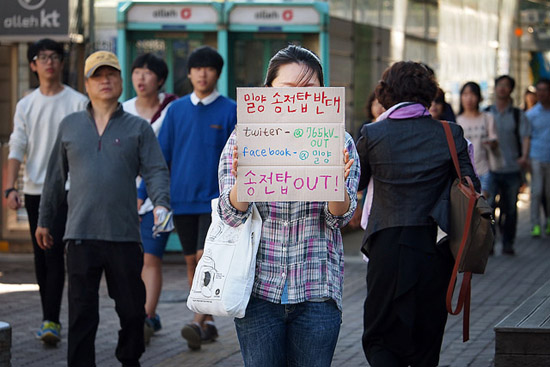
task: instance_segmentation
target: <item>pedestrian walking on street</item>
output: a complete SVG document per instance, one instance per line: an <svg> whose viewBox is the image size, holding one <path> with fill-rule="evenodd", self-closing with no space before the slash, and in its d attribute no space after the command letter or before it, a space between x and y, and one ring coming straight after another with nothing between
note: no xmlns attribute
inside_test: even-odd
<svg viewBox="0 0 550 367"><path fill-rule="evenodd" d="M46 344L55 345L61 340L61 325L59 320L65 276L64 245L63 238L67 213L66 201L62 200L56 215L52 220L51 233L53 237L53 246L47 250L39 247L34 235L37 226L39 207L48 161L60 122L67 115L84 109L88 99L67 85L61 83L64 61L63 45L50 39L43 39L29 46L27 54L30 68L38 77L39 87L18 102L14 117L14 130L10 137L8 163L6 177L6 185L4 193L9 209L18 210L23 202L19 190L24 194L24 203L28 217L34 254L35 273L39 288L42 310L42 323L35 336ZM21 163L25 161L24 186L16 188Z"/></svg>
<svg viewBox="0 0 550 367"><path fill-rule="evenodd" d="M168 108L177 97L177 95L160 92L168 75L168 68L165 61L151 53L147 53L137 57L134 61L131 68L132 83L137 96L121 104L125 111L148 120L157 137ZM162 328L160 316L155 312L162 289L162 259L170 233L162 232L155 236L152 229L154 224L153 204L150 199L146 197L146 190L140 194L138 191L138 211L140 215L140 230L144 253L144 261L142 276L146 289L146 302L145 306L146 316L144 327L144 333L145 343L148 344L151 336ZM139 186L142 180L140 176L135 183Z"/></svg>
<svg viewBox="0 0 550 367"><path fill-rule="evenodd" d="M448 228L450 186L456 175L443 127L440 121L432 119L428 111L437 91L437 83L423 65L411 61L396 63L386 70L376 88L377 98L387 110L376 123L365 126L357 145L361 166L359 190L364 189L372 178L374 183L373 202L361 250L369 257L367 276L367 295L364 308L363 350L371 367L403 366L437 367L447 316L445 296L454 261L447 242L436 244L437 226ZM472 179L477 190L481 187L471 164L462 128L458 124L450 123L462 173Z"/></svg>
<svg viewBox="0 0 550 367"><path fill-rule="evenodd" d="M438 119L447 121L452 122L456 122L456 117L454 112L450 104L445 101L444 94L443 95L442 102L441 100L436 93L435 97L434 95L434 100L437 98L440 102L442 105L442 110L439 115ZM437 80L434 70L428 65L423 63L422 65L426 68L429 74L436 80Z"/></svg>
<svg viewBox="0 0 550 367"><path fill-rule="evenodd" d="M460 93L460 107L459 114L456 121L464 130L464 137L473 144L474 153L475 169L476 173L480 180L481 184L482 193L486 198L488 194L490 179L490 155L493 150L498 149L498 143L496 130L493 115L487 112L480 112L479 105L482 99L480 86L474 82L467 82L462 87Z"/></svg>
<svg viewBox="0 0 550 367"><path fill-rule="evenodd" d="M147 121L124 111L118 100L122 92L122 81L119 62L115 55L106 51L97 51L85 60L85 85L90 101L85 111L74 113L66 117L61 123L49 163L42 198L36 236L39 247L46 249L51 248L53 241L50 234L58 207L63 200L65 183L70 174L71 186L68 196L68 217L64 239L67 243L67 269L69 281L69 314L68 367L95 366L95 338L99 322L99 289L101 277L104 271L110 298L115 300L115 309L120 320L119 337L115 355L123 366L139 366L139 360L144 350L145 287L141 278L143 257L136 204L137 200L136 177L140 174L146 183L156 211L169 209L169 173L154 132Z"/></svg>
<svg viewBox="0 0 550 367"><path fill-rule="evenodd" d="M503 254L510 255L515 255L514 244L517 226L517 197L523 181L523 171L527 169L530 146L531 127L528 120L520 109L513 106L511 95L515 85L515 80L506 74L495 78L495 103L486 110L494 115L498 141L498 149L493 151L495 164L491 164L488 202L494 208L498 205L500 209L498 224L502 238ZM495 198L499 195L498 204Z"/></svg>
<svg viewBox="0 0 550 367"><path fill-rule="evenodd" d="M218 93L216 85L222 71L224 62L220 54L212 47L204 46L193 51L188 60L188 77L193 87L193 92L174 102L167 111L159 136L159 141L166 161L170 169L171 185L170 189L174 214L174 224L183 249L186 263L189 286L191 287L197 264L202 255L206 236L211 220L211 200L220 196L217 174L217 168L221 152L226 141L236 125L236 103ZM216 340L218 332L211 315L195 314L192 322L181 328L181 335L187 342L190 349L199 350L203 342L210 342Z"/></svg>
<svg viewBox="0 0 550 367"><path fill-rule="evenodd" d="M366 116L366 120L361 126L357 133L358 133L356 140L360 138L361 134L361 129L367 124L375 122L378 118L385 110L381 104L377 101L374 90L369 96L365 108ZM359 229L362 225L364 221L363 216L368 216L367 206L363 205L367 202L367 197L371 198L370 197L367 189L362 192L363 193L358 193L358 201L357 208L354 213L352 218L348 224L348 227L352 229Z"/></svg>
<svg viewBox="0 0 550 367"><path fill-rule="evenodd" d="M342 298L344 269L342 236L340 230L351 218L356 207L357 185L359 177L359 168L353 138L346 132L344 155L346 187L345 202L255 202L263 221L260 242L256 260L256 270L253 289L244 318L234 320L245 366L330 366L336 345L342 320ZM292 45L279 51L270 61L267 72L265 87L323 87L323 71L318 57L305 48ZM228 140L221 157L219 167L220 197L218 210L222 218L228 225L235 226L244 222L251 213L252 203L238 201L236 180L238 161L236 132Z"/></svg>
<svg viewBox="0 0 550 367"><path fill-rule="evenodd" d="M523 111L526 112L536 105L538 101L538 99L536 93L536 89L534 86L530 86L525 90L524 94Z"/></svg>
<svg viewBox="0 0 550 367"><path fill-rule="evenodd" d="M536 92L538 103L526 113L531 126L530 151L529 155L530 159L531 175L531 221L532 231L531 233L533 237L540 237L541 233L541 224L540 211L544 202L545 207L544 214L549 213L548 200L542 201L543 197L550 198L550 80L546 79L540 79L536 85ZM546 235L550 235L550 218L545 218L544 226Z"/></svg>
<svg viewBox="0 0 550 367"><path fill-rule="evenodd" d="M445 96L445 92L440 88L439 87L434 98L430 106L429 111L432 117L437 120L442 120L444 116L445 107L446 105Z"/></svg>

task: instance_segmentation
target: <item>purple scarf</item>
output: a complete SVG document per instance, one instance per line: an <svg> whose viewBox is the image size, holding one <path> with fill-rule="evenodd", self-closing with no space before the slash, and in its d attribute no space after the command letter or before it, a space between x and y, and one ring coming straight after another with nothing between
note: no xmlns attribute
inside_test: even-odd
<svg viewBox="0 0 550 367"><path fill-rule="evenodd" d="M425 116L430 116L428 109L419 103L409 102L402 102L393 106L386 111L377 118L376 121L381 121L388 118L395 119L407 119L420 117Z"/></svg>
<svg viewBox="0 0 550 367"><path fill-rule="evenodd" d="M405 119L416 118L424 116L431 116L427 108L418 103L410 102L402 102L393 106L382 114L376 119L376 122L384 120L389 118L394 119ZM361 226L365 230L367 226L373 199L373 179L371 178L368 186L362 213ZM467 140L469 157L475 172L474 153L473 143Z"/></svg>

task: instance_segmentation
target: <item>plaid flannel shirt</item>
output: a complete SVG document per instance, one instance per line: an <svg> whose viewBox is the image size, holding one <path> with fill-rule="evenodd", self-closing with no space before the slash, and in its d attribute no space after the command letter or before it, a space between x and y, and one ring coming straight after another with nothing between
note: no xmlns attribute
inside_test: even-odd
<svg viewBox="0 0 550 367"><path fill-rule="evenodd" d="M347 132L345 144L351 159L355 159L346 182L346 187L350 200L350 207L343 216L335 216L328 211L328 202L257 202L256 205L263 220L261 238L257 258L255 278L252 294L257 297L275 303L280 303L285 283L287 284L288 303L293 304L315 299L329 298L334 300L341 310L344 272L343 244L340 229L348 223L354 213L357 203L357 190L360 173L359 158L352 138ZM235 177L231 174L233 149L236 143L236 135L235 130L228 140L221 156L218 173L220 185L220 197L218 209L220 216L228 225L237 226L245 221L251 213L251 206L244 212L239 211L230 204L229 197L230 191L235 183Z"/></svg>

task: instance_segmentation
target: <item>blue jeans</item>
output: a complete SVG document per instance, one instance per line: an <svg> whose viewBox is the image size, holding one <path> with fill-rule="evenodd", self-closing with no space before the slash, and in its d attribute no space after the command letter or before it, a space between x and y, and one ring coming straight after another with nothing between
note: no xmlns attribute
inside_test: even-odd
<svg viewBox="0 0 550 367"><path fill-rule="evenodd" d="M500 196L499 205L500 211L500 216L498 220L498 225L501 231L503 248L512 250L516 234L517 220L517 198L522 181L521 172L501 173L491 172L489 190L489 203L493 208L497 207L495 198L498 193Z"/></svg>
<svg viewBox="0 0 550 367"><path fill-rule="evenodd" d="M330 366L338 338L341 322L341 312L332 300L324 302L305 302L297 304L277 304L256 298L251 296L244 319L235 319L237 333L245 366L252 367L317 366L315 367Z"/></svg>

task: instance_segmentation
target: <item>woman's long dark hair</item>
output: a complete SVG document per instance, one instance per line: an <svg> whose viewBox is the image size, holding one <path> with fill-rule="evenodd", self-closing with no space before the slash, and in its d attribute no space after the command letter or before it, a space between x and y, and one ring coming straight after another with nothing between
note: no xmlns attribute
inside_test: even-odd
<svg viewBox="0 0 550 367"><path fill-rule="evenodd" d="M322 87L324 84L323 71L319 58L311 51L300 46L290 45L289 46L277 52L270 60L266 75L265 84L266 87L271 87L273 81L278 75L279 70L281 66L294 63L306 66L298 81L298 84L307 84L316 75Z"/></svg>
<svg viewBox="0 0 550 367"><path fill-rule="evenodd" d="M479 111L479 106L482 99L480 85L475 82L471 81L466 83L462 86L462 87L460 91L460 100L459 115L461 115L464 111L464 107L463 107L461 98L463 93L465 92L466 88L469 88L470 90L477 98L476 110Z"/></svg>

